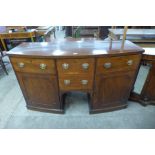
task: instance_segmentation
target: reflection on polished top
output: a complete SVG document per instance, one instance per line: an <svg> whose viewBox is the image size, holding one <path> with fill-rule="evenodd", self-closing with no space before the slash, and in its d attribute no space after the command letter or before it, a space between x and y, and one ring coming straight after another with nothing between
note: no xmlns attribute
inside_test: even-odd
<svg viewBox="0 0 155 155"><path fill-rule="evenodd" d="M122 54L120 55L126 54L130 54L130 53L134 54L134 52L144 52L144 50L140 47L136 45L129 41L125 41L125 43L123 49L121 48L122 46L122 41L105 41L94 39L82 39L84 38L78 39L73 39L69 38L71 39L54 40L50 42L32 43L23 43L13 49L8 52L8 55L16 55L25 56L23 55L30 56L45 56L43 57L49 56L54 57L77 56L75 57L82 56L97 56L110 54L108 55Z"/></svg>

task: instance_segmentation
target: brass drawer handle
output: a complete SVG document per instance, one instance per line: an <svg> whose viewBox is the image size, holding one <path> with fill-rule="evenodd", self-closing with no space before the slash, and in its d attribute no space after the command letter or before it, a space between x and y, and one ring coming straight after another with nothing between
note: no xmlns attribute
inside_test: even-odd
<svg viewBox="0 0 155 155"><path fill-rule="evenodd" d="M21 63L18 63L18 65L20 68L24 68L25 64L23 62L19 62Z"/></svg>
<svg viewBox="0 0 155 155"><path fill-rule="evenodd" d="M44 70L45 68L46 70L47 65L43 63L41 64L40 65L40 69Z"/></svg>
<svg viewBox="0 0 155 155"><path fill-rule="evenodd" d="M86 70L89 68L89 64L87 63L83 63L82 66L83 69Z"/></svg>
<svg viewBox="0 0 155 155"><path fill-rule="evenodd" d="M88 84L88 80L81 80L81 84L83 85L87 85Z"/></svg>
<svg viewBox="0 0 155 155"><path fill-rule="evenodd" d="M65 63L63 65L62 63L62 68L66 70L69 68L69 64Z"/></svg>
<svg viewBox="0 0 155 155"><path fill-rule="evenodd" d="M133 63L133 60L128 60L127 63L130 67Z"/></svg>
<svg viewBox="0 0 155 155"><path fill-rule="evenodd" d="M71 81L69 80L64 80L64 84L66 85L70 85Z"/></svg>
<svg viewBox="0 0 155 155"><path fill-rule="evenodd" d="M110 63L105 63L104 66L104 68L108 69L111 68L112 64Z"/></svg>

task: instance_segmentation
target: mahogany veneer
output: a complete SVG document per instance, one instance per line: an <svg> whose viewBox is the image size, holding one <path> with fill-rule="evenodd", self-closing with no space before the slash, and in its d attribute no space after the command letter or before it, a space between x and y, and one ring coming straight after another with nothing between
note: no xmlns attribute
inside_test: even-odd
<svg viewBox="0 0 155 155"><path fill-rule="evenodd" d="M58 40L48 43L24 43L20 45L8 52L10 59L18 80L27 104L27 108L60 113L64 113L64 97L67 92L74 91L82 91L88 93L89 101L90 113L95 113L114 110L124 108L127 106L127 101L134 84L138 70L142 54L144 50L138 46L126 40L122 50L121 41L104 41L92 39L71 39L65 40Z"/></svg>

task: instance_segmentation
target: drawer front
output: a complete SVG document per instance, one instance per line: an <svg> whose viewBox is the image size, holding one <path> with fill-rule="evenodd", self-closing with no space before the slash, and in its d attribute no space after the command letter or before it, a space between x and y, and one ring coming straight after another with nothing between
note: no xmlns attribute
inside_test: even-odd
<svg viewBox="0 0 155 155"><path fill-rule="evenodd" d="M13 66L15 70L16 71L21 72L36 73L46 73L55 74L55 65L54 60L48 59L41 59L25 58L11 58L11 61Z"/></svg>
<svg viewBox="0 0 155 155"><path fill-rule="evenodd" d="M87 75L85 74L92 76L94 71L94 60L93 58L90 58L86 59L61 59L57 60L57 65L58 73L60 77L66 74L83 74Z"/></svg>
<svg viewBox="0 0 155 155"><path fill-rule="evenodd" d="M66 76L68 75L64 76L62 77L64 78L59 78L59 86L61 90L79 90L83 89L82 90L86 89L86 90L90 89L88 90L92 89L93 84L93 80L86 76L76 76L78 75L74 76L75 75L69 76L70 75Z"/></svg>
<svg viewBox="0 0 155 155"><path fill-rule="evenodd" d="M97 61L97 74L111 72L120 71L135 70L138 66L140 62L141 56L142 55L128 55L130 56L126 56L112 57L98 58Z"/></svg>

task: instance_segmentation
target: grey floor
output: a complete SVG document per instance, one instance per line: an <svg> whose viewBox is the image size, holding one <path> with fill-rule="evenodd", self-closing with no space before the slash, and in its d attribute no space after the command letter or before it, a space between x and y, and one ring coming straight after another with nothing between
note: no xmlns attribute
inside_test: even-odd
<svg viewBox="0 0 155 155"><path fill-rule="evenodd" d="M33 128L37 129L48 128L61 128L59 129L66 128L106 128L111 129L120 128L155 128L155 106L151 106L144 107L137 103L133 102L128 102L128 108L121 110L99 114L95 114L91 115L89 114L88 103L86 95L81 93L76 94L70 93L66 100L66 112L64 115L60 114L45 113L41 112L33 111L26 109L26 104L18 84L13 70L10 64L7 67L9 74L7 77L1 70L0 73L0 128ZM140 74L138 78L143 82L143 78L147 73L147 68L143 67L142 66ZM137 92L141 90L141 86L139 82L136 85ZM57 36L63 37L63 32L57 32Z"/></svg>

